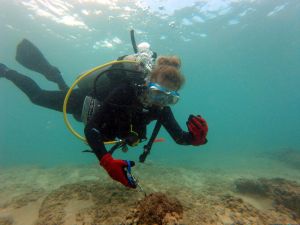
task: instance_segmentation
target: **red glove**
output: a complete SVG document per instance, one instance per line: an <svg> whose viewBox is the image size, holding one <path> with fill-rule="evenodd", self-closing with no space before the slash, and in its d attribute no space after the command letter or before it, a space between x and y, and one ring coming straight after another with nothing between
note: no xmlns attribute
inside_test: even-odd
<svg viewBox="0 0 300 225"><path fill-rule="evenodd" d="M207 142L206 135L207 137L208 127L206 122L199 114L198 116L190 115L188 119L187 124L188 129L192 136L191 144L197 146L203 144L204 144Z"/></svg>
<svg viewBox="0 0 300 225"><path fill-rule="evenodd" d="M136 188L136 185L130 183L130 182L127 177L125 169L126 168L128 167L128 163L124 160L117 160L112 158L111 154L107 153L101 158L100 164L107 172L110 176L113 179L121 183L125 186L132 188ZM130 166L134 166L134 162L132 161L130 161Z"/></svg>

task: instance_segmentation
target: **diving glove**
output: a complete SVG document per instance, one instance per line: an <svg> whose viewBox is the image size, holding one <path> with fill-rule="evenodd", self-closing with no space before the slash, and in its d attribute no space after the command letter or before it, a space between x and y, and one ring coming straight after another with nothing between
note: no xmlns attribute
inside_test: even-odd
<svg viewBox="0 0 300 225"><path fill-rule="evenodd" d="M136 188L136 183L132 181L130 168L136 164L133 161L117 160L112 157L111 154L107 153L101 158L100 163L100 165L105 169L112 179L113 179L119 182L125 186L132 188Z"/></svg>
<svg viewBox="0 0 300 225"><path fill-rule="evenodd" d="M208 132L208 126L206 121L199 115L198 116L190 115L186 124L187 124L188 129L192 137L191 142L192 145L196 146L201 145L206 143L207 141L206 137Z"/></svg>

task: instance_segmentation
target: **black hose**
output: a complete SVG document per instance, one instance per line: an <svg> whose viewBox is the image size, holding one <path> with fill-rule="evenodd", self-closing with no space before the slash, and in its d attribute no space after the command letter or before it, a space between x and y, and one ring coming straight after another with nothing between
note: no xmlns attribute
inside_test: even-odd
<svg viewBox="0 0 300 225"><path fill-rule="evenodd" d="M138 51L135 39L134 30L133 29L131 30L130 31L131 40L134 52L135 53L139 52Z"/></svg>
<svg viewBox="0 0 300 225"><path fill-rule="evenodd" d="M139 157L139 161L142 163L144 163L147 157L150 153L151 149L155 139L157 136L162 125L158 120L156 123L150 139L146 145L145 144L143 152Z"/></svg>

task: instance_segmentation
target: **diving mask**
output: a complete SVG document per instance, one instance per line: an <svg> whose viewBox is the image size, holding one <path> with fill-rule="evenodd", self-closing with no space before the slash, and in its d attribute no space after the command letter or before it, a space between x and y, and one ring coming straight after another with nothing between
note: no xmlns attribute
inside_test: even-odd
<svg viewBox="0 0 300 225"><path fill-rule="evenodd" d="M167 105L173 105L177 103L179 99L179 93L175 91L171 91L154 82L150 82L148 85L148 97L149 99L152 103L166 106Z"/></svg>

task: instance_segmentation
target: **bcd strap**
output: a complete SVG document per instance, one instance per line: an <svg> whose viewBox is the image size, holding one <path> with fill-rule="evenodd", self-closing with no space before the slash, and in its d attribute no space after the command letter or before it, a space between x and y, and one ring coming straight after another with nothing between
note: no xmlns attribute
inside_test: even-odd
<svg viewBox="0 0 300 225"><path fill-rule="evenodd" d="M144 147L143 153L139 156L139 161L143 163L146 159L146 158L150 152L154 141L157 136L159 131L161 127L161 124L158 120L156 123L153 131L151 137L148 142Z"/></svg>

